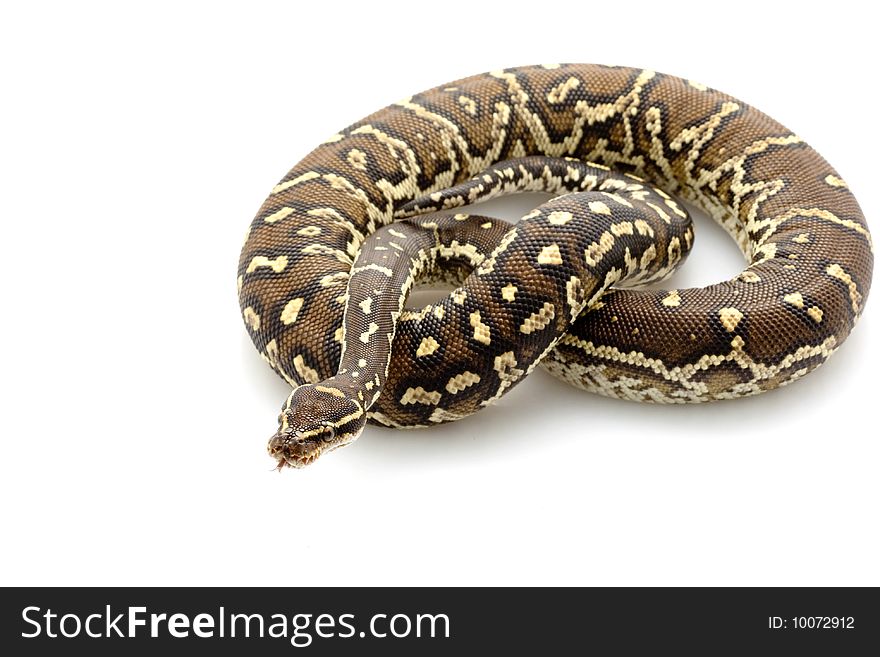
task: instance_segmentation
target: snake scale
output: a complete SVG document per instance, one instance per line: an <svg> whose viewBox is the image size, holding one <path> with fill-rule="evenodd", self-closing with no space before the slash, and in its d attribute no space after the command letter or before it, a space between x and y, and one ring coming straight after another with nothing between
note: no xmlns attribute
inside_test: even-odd
<svg viewBox="0 0 880 657"><path fill-rule="evenodd" d="M869 291L873 262L872 240L857 201L836 171L800 138L760 111L702 84L645 70L580 63L506 69L469 77L403 99L335 134L304 158L273 189L248 229L239 264L238 289L245 326L262 357L293 387L268 448L280 468L306 466L325 452L352 443L367 422L399 428L435 425L465 417L502 396L538 365L579 388L622 399L661 403L699 402L748 396L788 384L820 365L840 346L861 314ZM748 260L746 270L731 280L702 288L651 290L625 289L665 278L683 259L694 241L688 214L672 195L703 209L734 238ZM514 225L455 209L492 197L525 190L549 192L555 196ZM457 287L439 302L418 309L405 307L408 290L421 281L442 281Z"/></svg>

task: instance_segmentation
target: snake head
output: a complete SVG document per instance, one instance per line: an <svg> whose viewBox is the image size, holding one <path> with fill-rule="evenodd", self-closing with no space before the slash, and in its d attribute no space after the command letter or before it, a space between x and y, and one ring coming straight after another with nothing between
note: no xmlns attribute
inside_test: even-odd
<svg viewBox="0 0 880 657"><path fill-rule="evenodd" d="M321 454L349 444L358 438L366 423L366 414L361 404L339 388L328 385L308 384L295 389L288 398L279 417L279 428L268 442L268 452L277 462L279 471L286 466L301 468L314 462Z"/></svg>

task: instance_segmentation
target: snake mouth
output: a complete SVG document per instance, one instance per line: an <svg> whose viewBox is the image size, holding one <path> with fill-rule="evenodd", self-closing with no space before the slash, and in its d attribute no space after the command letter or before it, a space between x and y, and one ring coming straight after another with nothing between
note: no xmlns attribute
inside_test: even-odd
<svg viewBox="0 0 880 657"><path fill-rule="evenodd" d="M276 434L270 440L268 446L269 455L277 460L277 470L280 471L286 467L303 468L318 459L325 450L323 443L296 439L294 434Z"/></svg>
<svg viewBox="0 0 880 657"><path fill-rule="evenodd" d="M303 468L315 461L318 457L319 453L306 456L281 456L278 460L277 470L280 471L287 467L297 468L298 469Z"/></svg>

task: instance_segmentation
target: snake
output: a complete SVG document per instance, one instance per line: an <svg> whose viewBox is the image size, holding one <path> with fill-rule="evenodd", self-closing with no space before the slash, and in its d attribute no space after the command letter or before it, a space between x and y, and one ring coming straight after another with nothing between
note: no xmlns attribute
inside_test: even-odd
<svg viewBox="0 0 880 657"><path fill-rule="evenodd" d="M238 266L238 297L245 326L260 355L291 387L267 447L279 470L307 466L325 453L353 443L368 424L405 429L456 421L494 403L539 366L568 383L590 392L634 402L685 404L747 397L787 385L817 368L839 348L862 314L871 284L874 245L864 215L844 179L800 137L750 105L698 82L643 69L591 64L554 64L503 69L464 78L401 99L327 138L276 183L248 228ZM681 264L694 243L688 203L710 216L734 239L745 257L745 269L734 278L710 286L676 289L643 286L664 280ZM528 191L550 193L550 199L514 223L470 212L468 207L491 198ZM453 289L439 300L419 308L406 306L415 285L439 283Z"/></svg>

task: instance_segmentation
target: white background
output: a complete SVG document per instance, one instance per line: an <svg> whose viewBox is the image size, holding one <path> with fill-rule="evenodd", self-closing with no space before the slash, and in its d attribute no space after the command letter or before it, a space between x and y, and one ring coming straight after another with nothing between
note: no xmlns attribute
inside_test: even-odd
<svg viewBox="0 0 880 657"><path fill-rule="evenodd" d="M380 3L149 3L138 9L119 3L7 4L0 19L0 184L2 267L2 440L0 584L222 585L292 584L878 585L878 442L876 436L877 304L871 302L856 332L826 366L793 386L761 397L696 407L652 407L588 396L538 371L495 407L455 424L407 434L369 428L358 442L303 471L274 472L264 449L287 388L262 361L248 340L236 303L235 274L242 234L267 193L288 168L330 134L402 96L473 73L509 66L558 61L590 61L648 67L702 81L760 107L810 142L841 171L877 229L876 25L867 3L793 4L790 11L769 3L443 2L384 5ZM713 225L700 221L696 251L674 285L708 284L738 273L743 261L730 240ZM493 207L511 219L540 198Z"/></svg>

